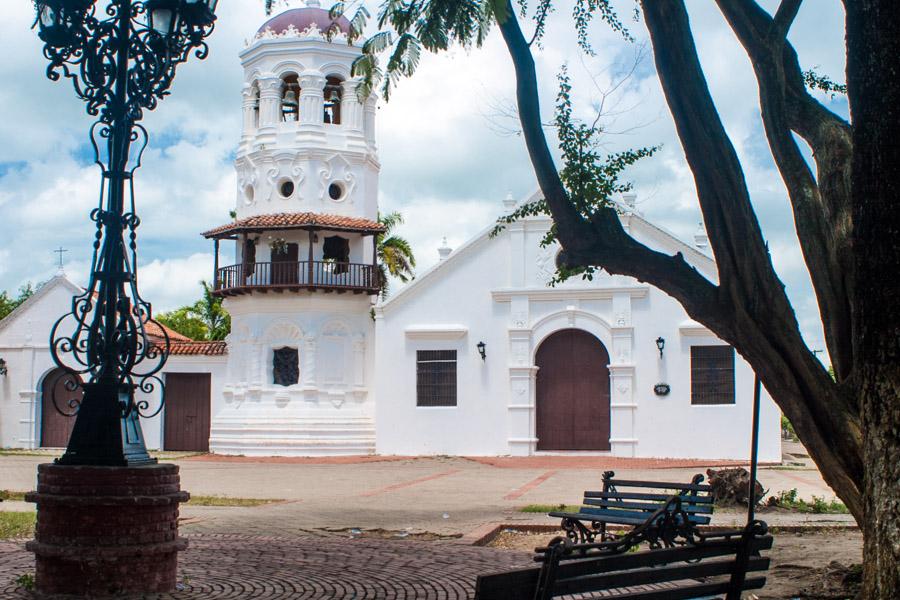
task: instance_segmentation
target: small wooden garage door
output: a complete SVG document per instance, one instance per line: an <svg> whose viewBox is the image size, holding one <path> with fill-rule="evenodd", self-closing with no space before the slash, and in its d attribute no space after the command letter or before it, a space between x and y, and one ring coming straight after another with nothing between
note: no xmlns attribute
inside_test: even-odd
<svg viewBox="0 0 900 600"><path fill-rule="evenodd" d="M76 381L81 385L81 379L76 375L68 375L64 370L57 368L50 372L45 376L41 386L41 447L62 448L66 447L73 428L75 420L74 416L69 417L60 413L56 406L61 410L71 414L74 410L69 403L73 400L80 401L83 397L83 391L80 387L74 391L67 389L66 383Z"/></svg>
<svg viewBox="0 0 900 600"><path fill-rule="evenodd" d="M537 450L588 450L597 451L610 450L610 400L609 355L603 344L588 332L576 329L566 329L552 334L539 347L536 357L537 374L536 397Z"/></svg>
<svg viewBox="0 0 900 600"><path fill-rule="evenodd" d="M208 452L209 448L211 385L211 375L207 373L167 373L165 378L166 388L166 401L164 413L165 427L163 450Z"/></svg>

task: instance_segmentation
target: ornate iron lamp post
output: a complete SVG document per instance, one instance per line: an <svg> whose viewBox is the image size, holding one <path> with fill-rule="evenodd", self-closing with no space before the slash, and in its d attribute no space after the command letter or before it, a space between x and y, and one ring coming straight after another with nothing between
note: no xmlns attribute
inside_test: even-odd
<svg viewBox="0 0 900 600"><path fill-rule="evenodd" d="M52 80L71 79L77 96L87 102L87 114L98 117L89 134L102 174L100 202L90 215L96 226L90 281L84 293L73 298L71 311L59 319L51 331L51 352L55 363L68 372L71 392L83 377L84 399L67 403L69 412L56 405L62 413L77 416L66 452L57 462L64 465L133 466L157 462L147 454L138 418L156 415L164 404L164 384L160 375L168 355L168 341L162 328L163 343L156 343L148 335L148 325L153 324L151 306L138 295L136 230L140 223L135 210L133 176L147 142L147 132L139 123L145 110L153 110L170 88L178 65L193 55L202 60L209 54L205 40L214 28L216 0L107 0L102 9L95 0L35 0L38 32L48 61L47 76ZM160 390L159 407L135 399L135 392L149 393Z"/></svg>

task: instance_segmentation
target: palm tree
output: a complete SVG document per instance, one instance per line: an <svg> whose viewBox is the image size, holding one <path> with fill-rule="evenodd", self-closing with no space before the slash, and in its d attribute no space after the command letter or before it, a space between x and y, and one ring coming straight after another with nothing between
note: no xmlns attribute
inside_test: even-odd
<svg viewBox="0 0 900 600"><path fill-rule="evenodd" d="M230 333L231 325L231 320L230 315L226 312L222 306L223 297L217 297L213 295L213 288L207 281L201 281L200 283L203 289L203 295L193 306L191 312L205 324L207 329L206 340L222 340Z"/></svg>
<svg viewBox="0 0 900 600"><path fill-rule="evenodd" d="M203 291L201 298L194 303L169 312L157 314L156 320L167 327L194 340L207 341L222 340L229 334L231 326L231 318L222 306L222 298L214 297L211 285L205 281L200 281Z"/></svg>
<svg viewBox="0 0 900 600"><path fill-rule="evenodd" d="M416 265L414 254L408 241L404 238L393 234L393 230L404 221L401 213L395 211L384 215L378 214L378 222L385 227L385 231L377 235L376 241L377 245L377 253L380 275L380 295L383 299L387 297L389 286L388 274L399 279L403 284L415 278L413 270Z"/></svg>

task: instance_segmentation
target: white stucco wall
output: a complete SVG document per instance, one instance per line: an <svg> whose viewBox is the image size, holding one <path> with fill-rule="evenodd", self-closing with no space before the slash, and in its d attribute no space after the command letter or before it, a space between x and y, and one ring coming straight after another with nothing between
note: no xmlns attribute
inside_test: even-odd
<svg viewBox="0 0 900 600"><path fill-rule="evenodd" d="M8 369L7 376L0 376L0 447L33 449L41 446L41 389L44 377L55 368L49 350L49 337L52 326L59 316L70 310L72 296L82 291L63 276L58 276L45 284L34 297L0 323L0 356L6 360ZM226 356L170 356L162 373L212 373L212 395L220 396L227 363ZM163 438L164 411L152 418L140 420L146 444L149 449L160 449ZM136 399L148 401L152 413L159 405L158 390L149 396L138 392Z"/></svg>
<svg viewBox="0 0 900 600"><path fill-rule="evenodd" d="M211 450L217 453L255 455L364 454L374 452L374 408L370 382L374 358L374 326L370 315L371 301L367 295L318 293L304 291L287 294L253 294L226 299L225 306L232 316L232 332L228 337L229 361L223 384L215 396L213 407ZM297 348L299 358L299 380L295 385L283 386L274 384L272 365L273 350L284 347Z"/></svg>
<svg viewBox="0 0 900 600"><path fill-rule="evenodd" d="M695 406L690 403L690 346L723 344L688 317L678 303L660 291L626 277L598 274L592 283L577 279L551 289L545 284L554 271L556 248L541 249L539 243L550 221L538 218L515 224L493 240L484 234L452 254L449 258L379 308L376 323L376 404L377 452L387 454L527 455L535 453L535 355L543 339L560 329L577 328L590 332L603 343L610 355L611 401L611 455L644 457L745 459L749 457L753 375L747 363L735 355L735 405ZM436 408L416 406L416 350L457 349L458 406ZM640 219L633 220L633 233L663 251L682 252L710 277L714 276L712 260ZM781 461L779 411L773 402L763 394L759 456L761 461ZM659 398L652 388L661 381L671 385L670 395ZM476 343L487 343L487 361L477 356ZM656 337L666 338L663 358L659 358Z"/></svg>

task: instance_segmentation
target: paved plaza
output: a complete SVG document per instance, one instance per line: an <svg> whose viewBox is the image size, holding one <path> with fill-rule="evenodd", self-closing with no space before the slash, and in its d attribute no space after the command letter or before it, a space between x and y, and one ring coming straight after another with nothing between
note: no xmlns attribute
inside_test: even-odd
<svg viewBox="0 0 900 600"><path fill-rule="evenodd" d="M612 469L621 477L685 481L708 466L702 462L672 462L580 456L480 459L439 457L427 458L255 459L203 457L179 458L183 488L195 495L280 499L277 503L251 507L182 506L181 533L190 539L190 549L182 555L180 570L183 589L167 598L470 598L476 575L529 563L529 554L472 546L473 542L500 524L517 526L557 524L544 514L523 513L518 509L527 504L578 503L583 489L599 487L602 471ZM770 494L796 487L801 497L834 496L815 469L805 463L790 467L762 467L759 479ZM33 572L33 556L25 552L21 541L0 542L0 598L27 598L12 583L20 574ZM37 465L49 457L29 456L4 456L0 458L0 489L25 490L32 489ZM849 515L808 515L780 512L760 515L772 525L852 524ZM739 524L745 517L741 510L718 510L712 524ZM2 510L34 510L30 504L6 501Z"/></svg>

